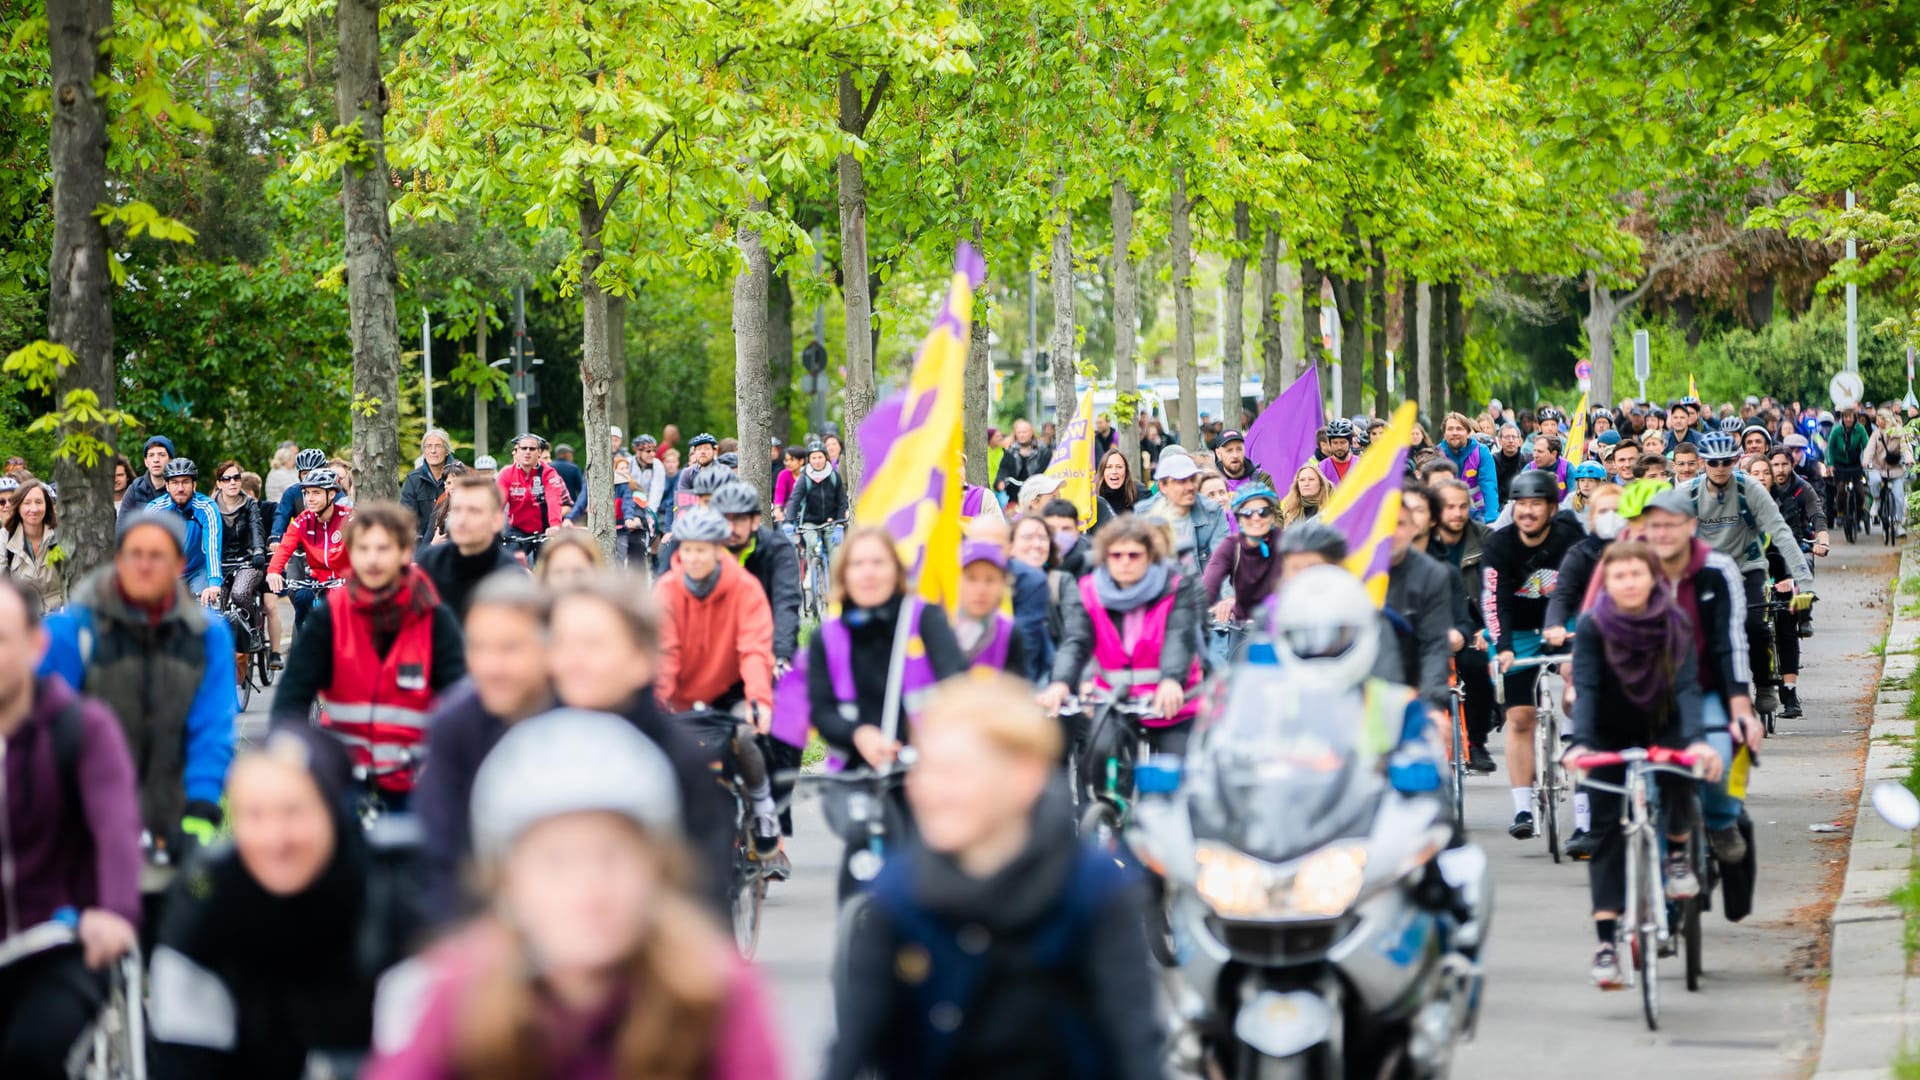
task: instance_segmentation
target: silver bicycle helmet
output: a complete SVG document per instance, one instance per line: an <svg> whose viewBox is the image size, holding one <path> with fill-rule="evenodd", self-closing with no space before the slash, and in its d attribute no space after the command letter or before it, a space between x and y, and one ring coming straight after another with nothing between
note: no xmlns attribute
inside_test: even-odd
<svg viewBox="0 0 1920 1080"><path fill-rule="evenodd" d="M715 490L710 507L719 514L731 516L738 515L758 514L762 512L758 492L752 484L743 480L736 479Z"/></svg>
<svg viewBox="0 0 1920 1080"><path fill-rule="evenodd" d="M679 788L673 767L659 747L621 717L586 710L560 709L515 724L487 755L475 777L470 802L475 853L485 861L503 857L524 832L543 821L568 814L599 811L620 815L649 832L675 834L680 830Z"/></svg>
<svg viewBox="0 0 1920 1080"><path fill-rule="evenodd" d="M731 526L719 512L710 508L698 507L689 507L678 514L674 522L672 534L675 540L685 543L690 542L723 543L731 537Z"/></svg>

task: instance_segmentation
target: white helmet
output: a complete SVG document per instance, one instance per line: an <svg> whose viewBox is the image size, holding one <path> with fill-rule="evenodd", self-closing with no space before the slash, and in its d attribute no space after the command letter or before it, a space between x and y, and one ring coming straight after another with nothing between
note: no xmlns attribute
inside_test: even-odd
<svg viewBox="0 0 1920 1080"><path fill-rule="evenodd" d="M625 817L649 832L677 834L681 826L679 792L673 767L663 751L622 717L582 709L558 709L514 724L485 758L474 780L470 802L474 851L482 861L502 858L525 830L551 817L586 811L605 811Z"/></svg>
<svg viewBox="0 0 1920 1080"><path fill-rule="evenodd" d="M1353 574L1338 566L1326 565L1306 568L1285 585L1276 600L1269 629L1280 664L1296 680L1320 689L1343 690L1357 686L1370 675L1379 651L1379 615L1367 590Z"/></svg>

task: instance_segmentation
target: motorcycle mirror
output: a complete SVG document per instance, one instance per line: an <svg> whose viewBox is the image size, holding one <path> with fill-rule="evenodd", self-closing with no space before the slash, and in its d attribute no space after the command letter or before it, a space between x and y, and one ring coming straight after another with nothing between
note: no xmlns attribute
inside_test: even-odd
<svg viewBox="0 0 1920 1080"><path fill-rule="evenodd" d="M1882 781L1873 788L1871 798L1875 810L1883 820L1899 829L1910 832L1920 827L1920 798L1903 784L1891 781Z"/></svg>

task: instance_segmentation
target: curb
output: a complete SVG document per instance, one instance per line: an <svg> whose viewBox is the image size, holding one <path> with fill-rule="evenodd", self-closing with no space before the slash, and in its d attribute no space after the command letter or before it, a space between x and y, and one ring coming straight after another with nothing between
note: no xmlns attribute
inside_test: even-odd
<svg viewBox="0 0 1920 1080"><path fill-rule="evenodd" d="M1920 615L1903 613L1897 584L1920 572L1920 550L1910 545L1903 550L1891 599L1892 611L1881 675L1874 702L1858 807L1841 892L1831 918L1830 978L1815 1080L1878 1080L1893 1077L1892 1063L1908 1047L1920 1046L1920 987L1908 972L1903 911L1889 897L1906 882L1913 858L1911 837L1882 821L1871 805L1871 787L1881 780L1900 780L1906 775L1914 751L1905 744L1915 735L1915 722L1905 715L1909 693L1900 686L1920 662L1911 652L1920 642Z"/></svg>

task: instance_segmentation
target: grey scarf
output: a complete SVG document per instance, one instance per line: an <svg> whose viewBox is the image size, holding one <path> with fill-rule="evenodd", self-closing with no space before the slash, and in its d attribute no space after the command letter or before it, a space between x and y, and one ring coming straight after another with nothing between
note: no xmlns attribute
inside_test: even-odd
<svg viewBox="0 0 1920 1080"><path fill-rule="evenodd" d="M1157 600L1165 593L1171 573L1170 565L1163 562L1151 565L1141 579L1130 586L1122 587L1114 581L1108 569L1104 565L1095 571L1094 576L1097 599L1110 615L1124 614L1145 606Z"/></svg>
<svg viewBox="0 0 1920 1080"><path fill-rule="evenodd" d="M682 574L685 585L694 598L704 600L716 587L721 575L721 567L716 566L715 570L705 579L696 579L691 575L684 572Z"/></svg>

